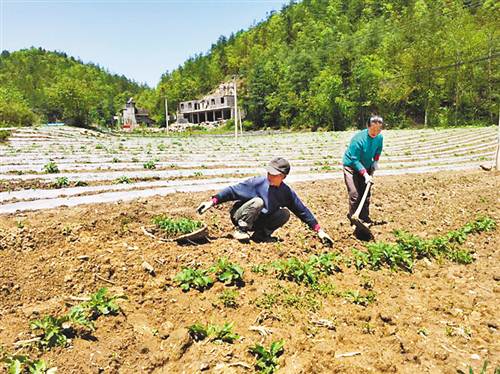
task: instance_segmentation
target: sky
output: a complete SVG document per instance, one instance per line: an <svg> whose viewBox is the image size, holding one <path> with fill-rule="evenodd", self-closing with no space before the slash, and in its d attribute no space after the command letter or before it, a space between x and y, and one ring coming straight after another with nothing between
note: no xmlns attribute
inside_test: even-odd
<svg viewBox="0 0 500 374"><path fill-rule="evenodd" d="M175 69L191 56L200 53L206 53L221 35L227 36L242 29L246 30L254 24L264 20L271 11L279 11L289 0L134 0L0 0L0 50L13 51L33 46L63 52L80 59L84 62L94 62L112 73L121 74L140 83L145 83L152 87L156 86L162 74Z"/></svg>

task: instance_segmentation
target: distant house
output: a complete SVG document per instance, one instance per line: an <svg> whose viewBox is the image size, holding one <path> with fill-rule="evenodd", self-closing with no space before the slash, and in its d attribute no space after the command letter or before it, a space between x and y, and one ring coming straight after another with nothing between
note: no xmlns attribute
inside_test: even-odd
<svg viewBox="0 0 500 374"><path fill-rule="evenodd" d="M198 100L195 100L180 102L177 111L177 123L185 123L198 124L219 122L231 119L235 117L235 103L234 82L222 83L213 93L212 93Z"/></svg>
<svg viewBox="0 0 500 374"><path fill-rule="evenodd" d="M135 128L142 124L147 126L151 126L154 122L149 116L148 111L142 108L136 108L133 98L130 98L127 102L124 108L120 109L119 121L121 125L123 130L127 131L131 131Z"/></svg>

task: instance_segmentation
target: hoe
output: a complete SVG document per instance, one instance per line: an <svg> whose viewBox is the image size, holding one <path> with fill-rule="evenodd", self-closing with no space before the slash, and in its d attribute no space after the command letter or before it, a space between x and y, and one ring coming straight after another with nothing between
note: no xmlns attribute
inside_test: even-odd
<svg viewBox="0 0 500 374"><path fill-rule="evenodd" d="M360 236L365 237L371 239L373 238L373 236L368 225L362 221L359 217L361 211L366 199L369 192L373 183L374 182L369 182L366 187L364 193L358 206L355 212L351 218L351 222L355 225L358 232Z"/></svg>

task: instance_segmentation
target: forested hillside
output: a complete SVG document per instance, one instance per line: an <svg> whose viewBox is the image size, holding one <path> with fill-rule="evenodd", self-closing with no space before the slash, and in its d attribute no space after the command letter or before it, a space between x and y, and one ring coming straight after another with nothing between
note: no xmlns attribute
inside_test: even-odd
<svg viewBox="0 0 500 374"><path fill-rule="evenodd" d="M93 64L85 64L78 60L63 53L45 51L41 49L33 48L14 52L3 51L0 57L0 125L30 125L40 122L64 121L68 124L83 125L110 123L114 114L123 106L127 98L148 90L147 87L141 86L122 76L114 75Z"/></svg>
<svg viewBox="0 0 500 374"><path fill-rule="evenodd" d="M499 54L499 3L492 0L459 1L455 0L305 0L299 3L293 2L248 31L241 31L227 38L221 37L208 53L195 56L176 70L164 74L150 106L156 105L156 113L160 116L162 97L167 96L173 107L181 100L194 98L209 91L222 81L236 75L241 83L241 99L249 120L257 127L269 126L276 127L344 129L348 126L361 125L371 112L380 112L392 126L407 126L415 124L442 125L459 125L475 123L492 124L498 112Z"/></svg>

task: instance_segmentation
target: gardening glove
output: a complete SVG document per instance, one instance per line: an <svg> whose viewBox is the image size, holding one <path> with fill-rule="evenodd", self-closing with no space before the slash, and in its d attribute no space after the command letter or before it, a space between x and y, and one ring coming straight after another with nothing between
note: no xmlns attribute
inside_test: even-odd
<svg viewBox="0 0 500 374"><path fill-rule="evenodd" d="M366 184L373 183L373 178L369 173L365 173L363 176L365 180L365 182Z"/></svg>
<svg viewBox="0 0 500 374"><path fill-rule="evenodd" d="M196 210L200 215L204 213L212 207L213 207L214 203L212 200L211 200L204 202L200 204Z"/></svg>
<svg viewBox="0 0 500 374"><path fill-rule="evenodd" d="M372 170L371 176L372 175L373 175L374 172L379 169L379 166L378 161L374 161L371 168Z"/></svg>
<svg viewBox="0 0 500 374"><path fill-rule="evenodd" d="M333 239L322 229L320 229L317 233L318 236L324 244L331 245L333 245Z"/></svg>

